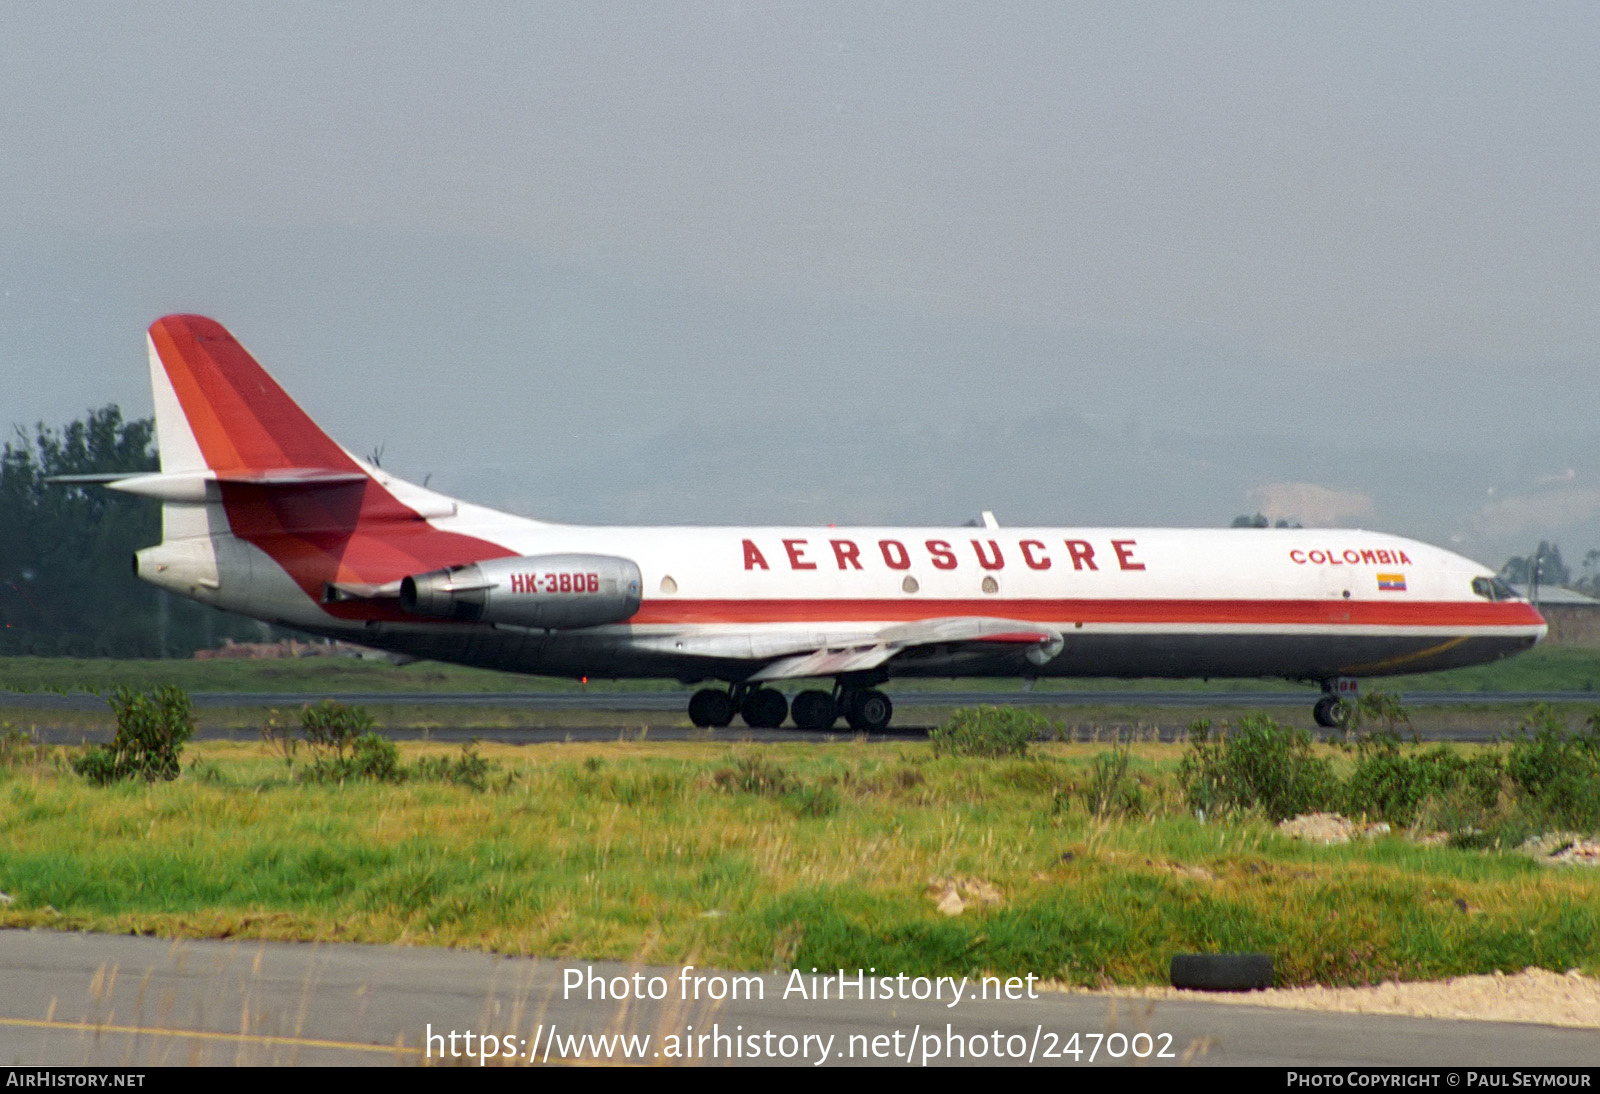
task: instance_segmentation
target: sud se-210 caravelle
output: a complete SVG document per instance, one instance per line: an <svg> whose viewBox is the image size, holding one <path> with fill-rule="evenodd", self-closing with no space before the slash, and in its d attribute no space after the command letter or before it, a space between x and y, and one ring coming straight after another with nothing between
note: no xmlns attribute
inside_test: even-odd
<svg viewBox="0 0 1600 1094"><path fill-rule="evenodd" d="M894 676L1280 677L1321 684L1316 720L1330 726L1357 678L1483 663L1530 648L1547 633L1540 614L1472 560L1414 540L1359 530L1101 528L895 528L571 526L521 518L447 497L394 477L331 440L221 325L207 318L178 314L157 320L148 331L161 469L157 474L74 476L163 502L163 541L135 555L139 577L184 596L287 627L418 657L541 675L726 682L694 693L688 712L698 726L727 726L736 714L755 727L829 728L841 717L856 730L880 730L891 721L892 702L877 686ZM832 681L788 698L775 686L789 680Z"/></svg>

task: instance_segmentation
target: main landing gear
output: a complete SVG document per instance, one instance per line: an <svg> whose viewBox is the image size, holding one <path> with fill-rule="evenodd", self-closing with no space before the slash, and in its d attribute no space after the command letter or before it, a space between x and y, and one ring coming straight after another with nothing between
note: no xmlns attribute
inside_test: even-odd
<svg viewBox="0 0 1600 1094"><path fill-rule="evenodd" d="M776 728L790 717L798 729L826 732L842 716L850 727L857 732L874 732L884 730L891 721L894 706L888 695L876 688L836 685L832 692L816 689L800 692L791 702L774 688L736 684L729 690L705 688L694 693L687 708L691 722L698 727L727 727L737 713L751 728Z"/></svg>

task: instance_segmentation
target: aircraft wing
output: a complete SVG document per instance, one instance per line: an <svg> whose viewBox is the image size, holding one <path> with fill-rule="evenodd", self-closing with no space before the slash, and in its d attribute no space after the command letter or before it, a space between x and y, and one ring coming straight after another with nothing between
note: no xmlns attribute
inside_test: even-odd
<svg viewBox="0 0 1600 1094"><path fill-rule="evenodd" d="M910 650L940 647L952 653L997 645L1022 645L1029 660L1042 665L1058 654L1065 641L1058 631L1035 623L991 617L948 617L893 624L872 631L722 634L651 638L639 644L694 656L769 661L748 678L757 681L827 676L873 669Z"/></svg>

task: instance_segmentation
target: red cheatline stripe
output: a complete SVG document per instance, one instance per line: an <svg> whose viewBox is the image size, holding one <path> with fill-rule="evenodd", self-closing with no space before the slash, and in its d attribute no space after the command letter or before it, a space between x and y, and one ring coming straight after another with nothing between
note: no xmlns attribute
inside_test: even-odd
<svg viewBox="0 0 1600 1094"><path fill-rule="evenodd" d="M1238 624L1367 625L1435 627L1495 626L1528 627L1543 625L1542 617L1529 605L1515 602L1380 602L1300 600L1141 599L1067 600L1030 599L936 600L880 599L649 600L629 622L643 624L696 623L801 623L848 621L910 621L951 616L995 617L1050 624L1093 623L1142 624Z"/></svg>

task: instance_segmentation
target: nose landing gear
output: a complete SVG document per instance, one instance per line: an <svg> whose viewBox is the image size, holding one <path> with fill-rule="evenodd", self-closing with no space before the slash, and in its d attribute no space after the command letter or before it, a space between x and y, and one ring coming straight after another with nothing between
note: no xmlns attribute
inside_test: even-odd
<svg viewBox="0 0 1600 1094"><path fill-rule="evenodd" d="M1316 725L1326 728L1344 728L1348 719L1348 708L1344 700L1333 694L1325 694L1314 704L1313 715Z"/></svg>
<svg viewBox="0 0 1600 1094"><path fill-rule="evenodd" d="M1313 716L1318 726L1330 729L1346 729L1359 694L1358 680L1354 678L1340 677L1322 681L1323 696L1314 705Z"/></svg>

